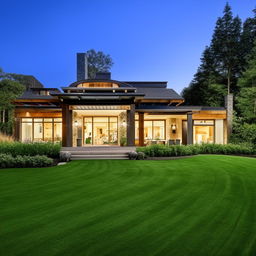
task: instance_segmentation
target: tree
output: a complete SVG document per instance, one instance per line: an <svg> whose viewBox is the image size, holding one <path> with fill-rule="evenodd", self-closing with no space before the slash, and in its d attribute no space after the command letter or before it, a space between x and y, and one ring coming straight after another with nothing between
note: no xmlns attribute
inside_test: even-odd
<svg viewBox="0 0 256 256"><path fill-rule="evenodd" d="M245 121L249 123L255 123L256 121L256 42L255 40L255 45L251 53L248 64L248 68L245 71L240 79L239 78L238 84L240 88L240 91L237 98L237 107L244 120Z"/></svg>
<svg viewBox="0 0 256 256"><path fill-rule="evenodd" d="M218 106L222 105L224 101L224 85L221 84L221 78L216 70L216 66L212 49L207 46L203 53L201 60L201 64L196 73L193 80L188 87L183 90L182 95L185 100L185 104L192 105L199 105Z"/></svg>
<svg viewBox="0 0 256 256"><path fill-rule="evenodd" d="M0 130L5 133L11 134L12 133L13 113L14 107L13 102L16 98L22 94L25 88L23 85L18 82L13 80L7 79L5 78L8 76L1 68L0 75Z"/></svg>
<svg viewBox="0 0 256 256"><path fill-rule="evenodd" d="M223 77L226 81L228 95L231 91L231 86L233 86L233 91L235 91L236 82L238 77L241 73L241 43L240 45L241 37L241 21L238 16L234 18L231 9L230 5L227 3L224 9L224 13L223 17L218 18L215 28L211 43L211 47L213 51L216 64L217 70Z"/></svg>
<svg viewBox="0 0 256 256"><path fill-rule="evenodd" d="M250 17L246 19L243 25L243 30L241 36L241 59L243 62L242 64L244 69L243 72L245 70L247 65L248 59L252 50L254 46L254 42L256 38L256 9L254 9L253 12L254 13L254 17L252 18Z"/></svg>
<svg viewBox="0 0 256 256"><path fill-rule="evenodd" d="M110 55L106 54L105 54L101 51L96 52L94 49L91 49L86 52L88 63L88 78L92 79L95 78L97 72L106 72L110 71L110 70L113 65L114 64Z"/></svg>

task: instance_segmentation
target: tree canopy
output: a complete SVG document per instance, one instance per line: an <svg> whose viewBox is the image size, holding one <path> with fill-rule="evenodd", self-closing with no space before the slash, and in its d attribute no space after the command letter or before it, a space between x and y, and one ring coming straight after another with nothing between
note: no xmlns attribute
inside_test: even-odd
<svg viewBox="0 0 256 256"><path fill-rule="evenodd" d="M253 42L256 38L256 10L253 9L254 17L246 19L242 27L242 23L239 17L234 17L231 8L227 3L224 9L223 16L218 18L216 24L210 44L203 52L200 65L192 81L188 87L183 90L182 95L185 99L185 104L190 105L196 105L223 106L224 102L224 95L225 95L231 92L237 95L240 89L237 83L239 78L248 65L248 55L249 57L253 47Z"/></svg>
<svg viewBox="0 0 256 256"><path fill-rule="evenodd" d="M93 49L86 51L86 54L88 62L88 78L92 79L95 78L96 73L99 72L109 72L114 63L110 55L109 54L105 54L101 51L96 51Z"/></svg>

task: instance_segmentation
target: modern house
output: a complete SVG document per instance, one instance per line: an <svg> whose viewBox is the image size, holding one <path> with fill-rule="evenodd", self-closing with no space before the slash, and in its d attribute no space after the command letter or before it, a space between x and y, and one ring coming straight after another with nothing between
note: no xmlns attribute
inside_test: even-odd
<svg viewBox="0 0 256 256"><path fill-rule="evenodd" d="M49 141L53 142L62 141L62 145L70 147L100 145L121 145L126 141L128 146L156 144L167 144L218 143L222 144L227 143L227 110L221 107L183 106L184 99L172 89L167 88L167 82L133 81L120 81L112 80L110 73L97 73L95 79L87 79L87 61L85 53L77 53L77 81L61 89L53 88L44 88L40 86L27 89L22 96L15 101L15 139L26 142L31 141Z"/></svg>

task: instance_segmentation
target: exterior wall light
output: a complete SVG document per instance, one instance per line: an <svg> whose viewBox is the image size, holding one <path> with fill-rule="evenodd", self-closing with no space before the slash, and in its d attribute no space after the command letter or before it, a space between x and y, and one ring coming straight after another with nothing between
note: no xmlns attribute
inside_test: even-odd
<svg viewBox="0 0 256 256"><path fill-rule="evenodd" d="M78 125L78 123L77 119L74 123L74 124L77 128Z"/></svg>
<svg viewBox="0 0 256 256"><path fill-rule="evenodd" d="M176 133L176 128L177 130L176 124L172 124L171 127L172 133L176 134L174 133Z"/></svg>

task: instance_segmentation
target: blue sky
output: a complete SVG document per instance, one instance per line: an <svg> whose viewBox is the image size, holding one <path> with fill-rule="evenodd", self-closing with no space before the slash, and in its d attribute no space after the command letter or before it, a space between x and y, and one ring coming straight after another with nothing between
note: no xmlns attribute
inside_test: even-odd
<svg viewBox="0 0 256 256"><path fill-rule="evenodd" d="M67 1L51 0L25 1L0 0L1 11L0 20L1 27L0 50L0 66L7 72L35 75L46 87L54 87L67 86L76 79L76 52L83 52L92 48L103 51L111 55L115 63L112 69L112 78L118 80L133 81L168 81L168 86L175 89L179 92L191 81L200 61L201 54L205 47L210 41L217 17L221 16L226 0L220 0L135 0L101 0ZM233 0L229 1L235 14L240 16L243 20L247 17L252 15L252 9L256 7L256 0Z"/></svg>

